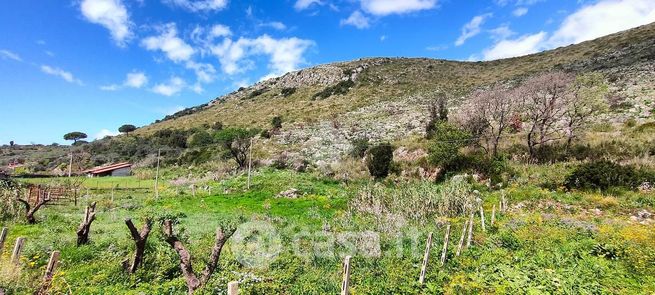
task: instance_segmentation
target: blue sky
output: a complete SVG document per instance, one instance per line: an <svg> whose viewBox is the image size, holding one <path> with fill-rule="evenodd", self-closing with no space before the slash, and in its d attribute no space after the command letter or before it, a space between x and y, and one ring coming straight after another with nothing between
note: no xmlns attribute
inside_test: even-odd
<svg viewBox="0 0 655 295"><path fill-rule="evenodd" d="M4 0L0 12L0 145L13 140L21 144L63 142L62 135L70 131L83 131L92 139L113 134L120 125L129 123L141 126L186 107L200 104L244 86L294 70L319 64L368 57L426 57L461 60L487 60L523 55L591 39L655 21L655 0L487 0L260 0L246 1L224 0Z"/></svg>

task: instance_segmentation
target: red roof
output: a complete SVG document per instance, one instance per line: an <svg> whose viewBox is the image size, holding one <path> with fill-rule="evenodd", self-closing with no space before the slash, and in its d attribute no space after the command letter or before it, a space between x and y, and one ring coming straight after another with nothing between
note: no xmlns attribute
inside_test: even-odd
<svg viewBox="0 0 655 295"><path fill-rule="evenodd" d="M131 167L133 165L130 163L125 162L123 163L111 164L109 165L101 166L90 169L84 171L84 173L97 174L117 170L119 169Z"/></svg>

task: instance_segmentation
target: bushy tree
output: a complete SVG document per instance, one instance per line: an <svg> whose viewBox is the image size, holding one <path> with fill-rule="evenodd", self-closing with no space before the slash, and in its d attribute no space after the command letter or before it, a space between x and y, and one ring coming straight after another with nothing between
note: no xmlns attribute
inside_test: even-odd
<svg viewBox="0 0 655 295"><path fill-rule="evenodd" d="M459 154L459 150L463 147L469 144L472 140L470 133L448 122L442 122L435 125L435 132L429 146L429 155L428 159L431 164L439 166L449 165L456 160Z"/></svg>
<svg viewBox="0 0 655 295"><path fill-rule="evenodd" d="M251 138L256 135L260 131L240 128L227 128L215 133L214 137L216 142L221 144L231 157L236 161L240 168L244 168L247 167L248 153L251 143Z"/></svg>
<svg viewBox="0 0 655 295"><path fill-rule="evenodd" d="M203 130L199 130L190 136L187 141L187 146L192 148L205 146L213 143L213 138L207 131Z"/></svg>
<svg viewBox="0 0 655 295"><path fill-rule="evenodd" d="M137 129L136 126L130 124L127 124L120 126L118 130L119 132L124 133L127 135L129 135L129 133L134 131Z"/></svg>
<svg viewBox="0 0 655 295"><path fill-rule="evenodd" d="M72 132L65 134L63 138L66 140L70 140L74 141L74 144L78 142L80 140L85 139L88 137L87 134L83 133L84 132L74 131L76 132Z"/></svg>
<svg viewBox="0 0 655 295"><path fill-rule="evenodd" d="M383 143L378 145L377 145L370 148L366 163L369 171L372 176L377 179L382 179L387 177L391 168L393 160L393 153L394 149L392 145L388 143Z"/></svg>
<svg viewBox="0 0 655 295"><path fill-rule="evenodd" d="M644 182L650 182L655 181L655 178L652 172L638 169L632 166L624 166L608 161L602 160L583 164L577 167L565 180L565 186L570 189L573 188L583 189L604 190L614 187L618 187L630 189L635 189Z"/></svg>

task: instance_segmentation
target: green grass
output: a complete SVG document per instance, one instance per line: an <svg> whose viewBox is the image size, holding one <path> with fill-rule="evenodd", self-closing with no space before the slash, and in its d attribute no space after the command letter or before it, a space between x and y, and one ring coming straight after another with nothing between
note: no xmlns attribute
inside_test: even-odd
<svg viewBox="0 0 655 295"><path fill-rule="evenodd" d="M124 218L133 218L137 227L142 225L141 217L148 215L157 219L174 218L180 222L174 227L192 254L196 270L200 271L208 257L216 226L238 223L263 223L271 226L282 245L281 251L263 268L242 266L236 235L231 239L220 261L220 268L200 294L224 293L228 281L240 280L242 294L333 294L339 292L342 256L349 251L347 245L339 242L327 243L341 233L376 230L375 219L388 217L351 210L349 201L366 183L344 184L312 174L266 169L254 173L249 191L246 175L238 175L219 182L209 182L213 189L211 195L199 190L194 198L187 189L179 194L173 189L164 190L160 199L142 190L121 191L111 202L109 191L100 191L76 207L71 204L47 207L37 213L39 223L31 226L20 221L4 221L1 225L9 228L8 249L17 236L28 237L19 272L9 272L6 262L10 251L6 248L1 255L0 286L13 294L29 294L36 288L50 252L56 249L62 251L62 262L53 283L52 294L180 294L186 291L176 255L164 241L159 226L155 226L147 247L145 267L132 277L121 270L121 262L131 257L134 245L123 222ZM461 257L453 257L464 217L452 217L452 233L447 265L438 267L444 228L432 219L421 222L407 222L398 232L379 232L380 257L368 257L357 251L353 259L351 287L354 294L466 294L485 293L508 294L647 294L655 292L655 274L652 269L655 234L650 226L626 222L629 214L637 208L653 209L653 203L636 201L653 200L652 195L626 192L618 195L602 196L593 193L572 193L547 191L533 185L507 188L511 206L521 205L522 209L498 217L496 226L489 226L491 206L498 203L499 194L483 192L488 230L483 234L476 220L473 248L466 250ZM82 217L83 205L92 201L98 201L98 219L92 224L91 245L75 247L75 230ZM417 283L427 232L435 232L425 287ZM597 216L587 211L599 207L601 197L613 197L619 205L603 210L603 215ZM296 188L302 193L298 199L275 198L279 192ZM335 255L314 255L312 249L324 249L333 246ZM618 256L609 260L602 253L614 253ZM136 180L128 178L123 180L131 184ZM111 183L111 179L102 179L102 183ZM247 241L256 236L245 235ZM398 251L398 242L405 247Z"/></svg>

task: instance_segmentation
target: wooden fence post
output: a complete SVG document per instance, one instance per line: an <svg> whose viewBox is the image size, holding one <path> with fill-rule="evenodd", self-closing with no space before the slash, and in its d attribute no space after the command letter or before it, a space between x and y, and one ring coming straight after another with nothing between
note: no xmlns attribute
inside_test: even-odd
<svg viewBox="0 0 655 295"><path fill-rule="evenodd" d="M456 256L460 256L464 243L467 231L468 223L469 222L465 221L463 227L462 234L460 238L456 253Z"/></svg>
<svg viewBox="0 0 655 295"><path fill-rule="evenodd" d="M422 285L424 282L427 268L427 264L428 264L432 240L433 233L431 232L430 231L427 238L425 251L422 265L419 279L419 283Z"/></svg>
<svg viewBox="0 0 655 295"><path fill-rule="evenodd" d="M43 283L40 289L37 293L39 295L45 295L49 293L47 292L50 287L59 259L60 255L60 251L54 251L51 255L48 265L47 265L43 280Z"/></svg>
<svg viewBox="0 0 655 295"><path fill-rule="evenodd" d="M1 254L4 247L4 244L7 236L8 230L6 227L3 227L1 232L0 233L0 254Z"/></svg>
<svg viewBox="0 0 655 295"><path fill-rule="evenodd" d="M238 293L238 282L234 281L228 283L228 290L227 294L230 295L237 295Z"/></svg>
<svg viewBox="0 0 655 295"><path fill-rule="evenodd" d="M25 238L21 237L18 237L16 241L13 252L12 251L11 261L13 264L18 265L20 261L20 256L25 242Z"/></svg>
<svg viewBox="0 0 655 295"><path fill-rule="evenodd" d="M492 208L491 220L490 222L491 226L494 226L496 214L496 205L494 204Z"/></svg>
<svg viewBox="0 0 655 295"><path fill-rule="evenodd" d="M448 246L449 242L449 238L450 234L451 226L450 224L447 224L446 231L444 238L443 251L442 249L441 260L441 266L445 265L446 259Z"/></svg>
<svg viewBox="0 0 655 295"><path fill-rule="evenodd" d="M349 295L349 291L350 271L350 264L351 256L346 256L344 260L343 267L343 279L341 289L341 295Z"/></svg>
<svg viewBox="0 0 655 295"><path fill-rule="evenodd" d="M466 248L470 247L471 245L473 232L474 216L474 211L476 211L472 208L469 219L468 237L467 238Z"/></svg>
<svg viewBox="0 0 655 295"><path fill-rule="evenodd" d="M480 204L480 222L482 229L483 232L486 232L487 230L487 229L484 225L484 207L483 209L482 204Z"/></svg>

